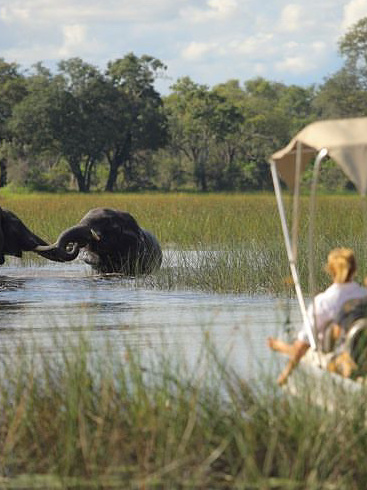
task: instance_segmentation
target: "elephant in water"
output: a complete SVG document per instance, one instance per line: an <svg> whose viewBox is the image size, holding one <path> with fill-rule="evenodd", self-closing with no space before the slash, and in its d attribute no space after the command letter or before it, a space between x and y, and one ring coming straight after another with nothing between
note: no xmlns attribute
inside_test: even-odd
<svg viewBox="0 0 367 490"><path fill-rule="evenodd" d="M10 255L18 257L22 257L23 251L32 251L50 260L60 262L69 261L72 256L76 256L78 252L75 247L67 253L61 249L48 249L48 244L43 240L29 230L25 225L15 214L8 210L0 207L0 265L4 264L5 259L4 255Z"/></svg>
<svg viewBox="0 0 367 490"><path fill-rule="evenodd" d="M100 273L119 273L130 276L141 274L148 274L160 267L162 260L162 250L156 237L148 231L141 228L136 221L129 213L107 208L97 208L89 211L78 224L64 231L54 244L44 248L45 251L54 251L61 254L70 254L70 260L74 260L76 249L80 252L80 257L94 269Z"/></svg>

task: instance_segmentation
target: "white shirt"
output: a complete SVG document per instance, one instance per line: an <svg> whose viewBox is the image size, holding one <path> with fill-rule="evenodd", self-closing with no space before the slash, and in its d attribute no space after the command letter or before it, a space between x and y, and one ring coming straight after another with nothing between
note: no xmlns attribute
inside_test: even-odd
<svg viewBox="0 0 367 490"><path fill-rule="evenodd" d="M345 302L352 299L358 299L367 296L367 288L361 286L355 282L349 282L345 283L334 283L323 292L315 296L314 300L309 306L307 310L308 317L312 328L314 331L314 322L316 322L316 330L319 337L321 337L325 328L329 322L334 321L340 309ZM304 326L298 335L298 339L308 342L308 338L305 326Z"/></svg>

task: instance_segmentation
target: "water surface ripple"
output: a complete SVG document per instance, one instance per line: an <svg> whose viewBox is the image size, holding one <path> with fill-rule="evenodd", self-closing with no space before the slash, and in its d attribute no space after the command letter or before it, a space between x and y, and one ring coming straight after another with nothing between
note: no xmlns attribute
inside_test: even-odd
<svg viewBox="0 0 367 490"><path fill-rule="evenodd" d="M179 353L194 363L200 354L204 336L209 335L222 354L227 355L230 362L245 375L250 377L261 368L271 363L274 357L266 348L266 338L270 335L277 335L283 330L287 307L296 326L300 321L296 301L285 302L268 296L253 296L226 294L215 294L195 291L147 289L137 285L133 279L124 279L117 275L105 276L94 275L84 263L76 261L71 264L46 263L41 266L20 266L16 260L8 261L0 270L0 353L10 349L19 342L43 345L52 351L55 347L54 334L63 334L69 339L77 338L81 330L89 335L94 349L100 350L107 340L114 348L123 350L127 344L144 352L166 352L171 349L173 354Z"/></svg>

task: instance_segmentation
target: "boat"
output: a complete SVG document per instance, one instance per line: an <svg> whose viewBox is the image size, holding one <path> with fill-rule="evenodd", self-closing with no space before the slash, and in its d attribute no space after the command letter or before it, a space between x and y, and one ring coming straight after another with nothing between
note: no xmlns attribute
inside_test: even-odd
<svg viewBox="0 0 367 490"><path fill-rule="evenodd" d="M300 363L300 368L293 370L286 384L287 389L294 392L301 389L304 382L311 379L313 383L317 382L320 390L313 390L320 393L324 391L326 378L334 391L338 388L346 389L350 392L358 392L366 384L363 376L356 379L347 378L329 371L330 361L335 354L332 349L328 350L320 344L310 323L300 282L297 261L299 234L300 183L303 172L313 164L313 175L310 192L308 249L309 255L309 288L312 298L315 294L313 253L314 243L314 228L316 209L316 191L320 167L326 158L331 158L353 183L360 194L365 197L367 193L367 117L329 120L314 122L308 125L292 138L288 145L272 154L269 160L280 220L293 283L301 314L307 333L310 348ZM362 340L367 341L367 319L363 319L349 330L344 349L357 361L355 354L360 348ZM290 189L292 194L291 216L288 221L283 202L283 194L280 180Z"/></svg>

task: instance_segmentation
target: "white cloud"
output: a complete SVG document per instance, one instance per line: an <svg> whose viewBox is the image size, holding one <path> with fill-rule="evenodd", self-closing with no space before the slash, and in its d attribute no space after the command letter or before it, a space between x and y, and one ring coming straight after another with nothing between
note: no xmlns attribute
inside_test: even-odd
<svg viewBox="0 0 367 490"><path fill-rule="evenodd" d="M207 3L210 9L212 9L212 13L215 15L223 18L235 12L237 8L237 0L208 0Z"/></svg>
<svg viewBox="0 0 367 490"><path fill-rule="evenodd" d="M283 54L282 58L275 63L275 69L279 72L287 74L288 73L295 75L300 75L311 72L324 62L327 55L327 46L324 42L318 41L308 43L298 43L292 42L284 44L284 49L278 51Z"/></svg>
<svg viewBox="0 0 367 490"><path fill-rule="evenodd" d="M280 30L288 32L295 32L301 29L302 12L303 14L302 9L300 5L294 4L289 4L281 11L280 26Z"/></svg>
<svg viewBox="0 0 367 490"><path fill-rule="evenodd" d="M119 22L123 21L138 22L143 22L150 21L161 18L166 15L169 19L177 10L181 3L186 3L185 0L175 0L174 5L168 0L157 0L154 4L149 0L135 0L132 2L129 0L106 0L102 2L94 0L2 0L3 5L0 11L1 14L0 19L9 23L18 21L38 23L49 22L84 22L88 21L111 22Z"/></svg>
<svg viewBox="0 0 367 490"><path fill-rule="evenodd" d="M244 55L253 56L263 56L271 54L277 49L274 43L274 37L272 33L259 33L258 35L252 36L240 41L233 41L230 46L230 47L238 53Z"/></svg>
<svg viewBox="0 0 367 490"><path fill-rule="evenodd" d="M182 50L182 57L187 60L196 61L202 59L203 57L217 48L217 44L213 43L196 42L192 42Z"/></svg>
<svg viewBox="0 0 367 490"><path fill-rule="evenodd" d="M301 56L287 57L282 61L275 63L275 67L278 72L285 73L290 72L288 73L299 74L306 73L311 70L315 69L315 64L309 57Z"/></svg>
<svg viewBox="0 0 367 490"><path fill-rule="evenodd" d="M281 73L283 82L317 83L338 68L337 43L342 23L352 23L367 14L367 0L297 0L270 0L263 2L256 0L154 0L41 0L0 0L0 43L1 57L27 65L44 60L53 67L62 58L77 56L104 68L107 61L120 57L131 51L139 55L146 53L161 59L168 67L167 75L173 80L185 75L191 76L199 83L213 84L225 81L227 76L244 80L260 74L271 79Z"/></svg>
<svg viewBox="0 0 367 490"><path fill-rule="evenodd" d="M324 56L323 55L326 53L327 49L327 46L325 42L321 41L317 41L313 43L311 45L315 54Z"/></svg>
<svg viewBox="0 0 367 490"><path fill-rule="evenodd" d="M351 0L345 5L343 9L343 13L342 28L345 30L349 28L359 20L367 15L367 0Z"/></svg>
<svg viewBox="0 0 367 490"><path fill-rule="evenodd" d="M11 8L10 6L5 6L0 8L0 20L5 21L3 22L22 21L28 21L30 17L30 13L29 9L23 8L19 8L15 7Z"/></svg>
<svg viewBox="0 0 367 490"><path fill-rule="evenodd" d="M23 46L11 48L6 50L5 55L5 59L8 61L15 61L22 65L30 65L38 61L48 60L59 59L59 55L58 50L55 46L45 46L37 44L38 45L33 44L32 46Z"/></svg>
<svg viewBox="0 0 367 490"><path fill-rule="evenodd" d="M183 18L191 22L200 23L216 20L222 21L227 19L231 17L236 12L238 5L236 0L206 0L206 8L202 9L193 6L189 6L181 9L180 14Z"/></svg>
<svg viewBox="0 0 367 490"><path fill-rule="evenodd" d="M255 63L254 67L253 65L254 74L257 76L265 76L267 71L267 68L265 64L261 63Z"/></svg>
<svg viewBox="0 0 367 490"><path fill-rule="evenodd" d="M62 28L63 34L63 44L59 50L59 55L64 58L67 57L71 57L82 50L84 51L84 49L86 42L86 37L87 30L85 26L76 24L71 25L67 25Z"/></svg>
<svg viewBox="0 0 367 490"><path fill-rule="evenodd" d="M295 41L291 40L291 41L285 43L285 46L289 49L297 49L299 47L299 43Z"/></svg>

